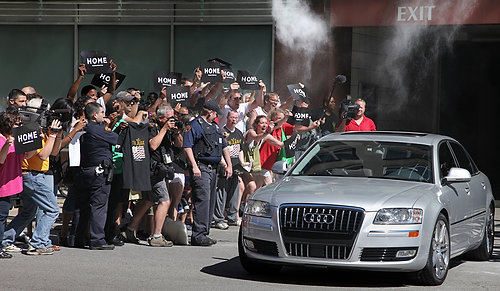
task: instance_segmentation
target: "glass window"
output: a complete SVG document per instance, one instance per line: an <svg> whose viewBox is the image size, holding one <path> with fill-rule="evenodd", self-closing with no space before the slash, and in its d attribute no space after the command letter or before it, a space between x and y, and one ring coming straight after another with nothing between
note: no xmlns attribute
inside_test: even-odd
<svg viewBox="0 0 500 291"><path fill-rule="evenodd" d="M380 178L427 182L433 183L431 146L404 143L390 142L362 141L331 141L317 143L311 150L294 168L291 175L322 176L337 176L360 177Z"/></svg>
<svg viewBox="0 0 500 291"><path fill-rule="evenodd" d="M450 144L460 167L468 170L470 173L472 175L476 173L475 165L474 164L462 146L457 143L453 142L450 142Z"/></svg>
<svg viewBox="0 0 500 291"><path fill-rule="evenodd" d="M439 149L439 159L440 173L440 177L441 179L447 176L449 172L449 171L452 167L456 167L456 165L451 152L448 146L447 142L444 142L440 144Z"/></svg>

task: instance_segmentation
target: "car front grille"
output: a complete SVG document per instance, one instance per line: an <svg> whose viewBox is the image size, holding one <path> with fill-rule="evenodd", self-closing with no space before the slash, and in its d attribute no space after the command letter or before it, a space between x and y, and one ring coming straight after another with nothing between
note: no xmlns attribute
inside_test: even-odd
<svg viewBox="0 0 500 291"><path fill-rule="evenodd" d="M288 204L280 206L279 221L281 233L286 251L289 256L320 258L346 260L348 259L351 253L353 245L362 224L364 216L364 210L360 208L338 206L320 205L295 205Z"/></svg>

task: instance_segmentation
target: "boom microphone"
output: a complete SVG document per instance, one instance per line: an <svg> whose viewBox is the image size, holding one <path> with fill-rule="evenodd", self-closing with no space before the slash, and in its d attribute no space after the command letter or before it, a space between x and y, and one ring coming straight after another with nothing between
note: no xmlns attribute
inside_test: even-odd
<svg viewBox="0 0 500 291"><path fill-rule="evenodd" d="M337 75L334 79L334 84L338 85L343 84L347 81L347 79L345 75Z"/></svg>

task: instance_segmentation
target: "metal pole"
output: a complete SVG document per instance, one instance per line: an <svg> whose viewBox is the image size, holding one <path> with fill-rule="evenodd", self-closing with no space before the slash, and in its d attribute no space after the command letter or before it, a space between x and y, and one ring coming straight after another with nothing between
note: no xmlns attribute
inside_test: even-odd
<svg viewBox="0 0 500 291"><path fill-rule="evenodd" d="M273 20L272 26L272 30L271 34L272 34L271 53L271 65L270 63L271 69L271 78L270 82L271 92L274 92L274 72L275 48L275 23Z"/></svg>

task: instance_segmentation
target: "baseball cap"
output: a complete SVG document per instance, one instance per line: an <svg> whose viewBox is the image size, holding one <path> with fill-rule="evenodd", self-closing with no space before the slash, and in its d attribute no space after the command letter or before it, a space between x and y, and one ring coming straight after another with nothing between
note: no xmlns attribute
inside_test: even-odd
<svg viewBox="0 0 500 291"><path fill-rule="evenodd" d="M126 91L121 91L116 94L116 99L119 101L130 101L137 97L135 97L135 96Z"/></svg>
<svg viewBox="0 0 500 291"><path fill-rule="evenodd" d="M204 108L215 111L216 112L220 115L223 115L223 112L216 102L214 100L210 100L206 102L205 101Z"/></svg>

